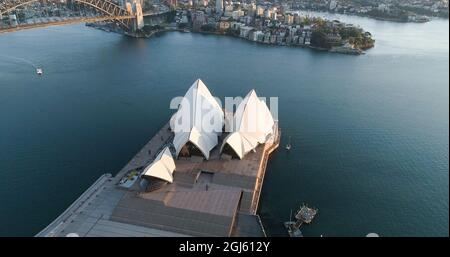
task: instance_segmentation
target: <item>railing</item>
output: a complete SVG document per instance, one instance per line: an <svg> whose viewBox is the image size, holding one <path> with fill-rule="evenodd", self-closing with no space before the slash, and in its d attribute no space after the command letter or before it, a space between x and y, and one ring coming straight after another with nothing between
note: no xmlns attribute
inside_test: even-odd
<svg viewBox="0 0 450 257"><path fill-rule="evenodd" d="M281 131L278 126L278 121L276 124L276 128L273 142L270 146L266 148L266 144L264 147L263 160L260 166L258 171L256 184L255 186L256 188L254 193L250 210L252 214L256 214L262 189L262 185L263 183L267 165L270 154L279 146L281 135ZM264 170L264 172L260 171Z"/></svg>

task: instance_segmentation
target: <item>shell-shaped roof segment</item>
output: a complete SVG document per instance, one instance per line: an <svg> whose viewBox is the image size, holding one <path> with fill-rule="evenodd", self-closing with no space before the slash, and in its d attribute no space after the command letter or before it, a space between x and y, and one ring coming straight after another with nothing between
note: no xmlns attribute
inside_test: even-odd
<svg viewBox="0 0 450 257"><path fill-rule="evenodd" d="M177 112L172 117L170 123L171 128L175 135L173 142L176 150L176 154L178 155L184 145L188 142L190 142L196 146L202 152L207 160L209 157L209 153L218 143L218 136L222 130L224 119L224 114L222 109L217 101L212 95L204 83L199 79L197 79L184 96Z"/></svg>
<svg viewBox="0 0 450 257"><path fill-rule="evenodd" d="M165 147L158 155L152 163L145 168L142 174L144 176L153 177L172 183L173 181L173 173L175 169L175 163L173 159L172 154L170 151L169 147Z"/></svg>
<svg viewBox="0 0 450 257"><path fill-rule="evenodd" d="M254 90L251 90L237 108L233 120L233 131L225 139L220 150L223 150L224 145L227 144L232 148L241 159L250 151L254 149L259 144L265 143L269 139L273 132L274 126L274 121L270 111L264 101L260 100Z"/></svg>

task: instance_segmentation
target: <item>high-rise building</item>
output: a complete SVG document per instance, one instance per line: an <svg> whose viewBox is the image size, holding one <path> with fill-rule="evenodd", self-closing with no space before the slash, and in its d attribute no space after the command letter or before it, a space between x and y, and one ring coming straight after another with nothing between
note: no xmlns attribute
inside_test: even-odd
<svg viewBox="0 0 450 257"><path fill-rule="evenodd" d="M215 0L216 2L216 8L215 6L216 13L222 13L224 8L223 0Z"/></svg>

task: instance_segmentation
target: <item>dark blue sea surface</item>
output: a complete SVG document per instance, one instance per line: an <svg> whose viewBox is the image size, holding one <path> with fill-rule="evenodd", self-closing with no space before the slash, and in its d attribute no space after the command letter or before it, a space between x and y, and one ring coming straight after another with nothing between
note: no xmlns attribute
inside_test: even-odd
<svg viewBox="0 0 450 257"><path fill-rule="evenodd" d="M286 236L282 222L304 202L320 210L313 223L303 228L304 236L364 236L372 231L384 236L448 236L449 184L449 24L448 20L436 20L423 24L409 24L378 21L365 18L337 15L344 21L360 25L371 32L376 40L376 47L360 57L334 54L298 48L266 46L228 37L175 32L163 34L150 39L134 39L89 28L83 25L52 27L0 35L0 236L32 236L41 230L66 208L103 173L116 173L167 121L173 112L168 106L172 97L183 95L196 78L201 78L216 96L244 96L254 87L260 96L279 97L279 120L283 136L281 146L271 158L266 175L260 205L260 214L269 236ZM293 147L288 153L284 148L290 136ZM35 67L43 67L44 76L36 76Z"/></svg>

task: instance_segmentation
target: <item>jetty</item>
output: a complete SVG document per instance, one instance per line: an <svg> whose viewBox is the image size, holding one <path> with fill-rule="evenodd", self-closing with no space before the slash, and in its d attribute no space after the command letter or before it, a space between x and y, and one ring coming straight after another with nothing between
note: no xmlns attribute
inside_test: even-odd
<svg viewBox="0 0 450 257"><path fill-rule="evenodd" d="M273 130L264 142L251 149L241 149L242 153L233 156L225 153L229 146L233 147L235 136L247 136L239 131L220 134L216 145L207 153L207 157L194 155L184 156L187 146L192 147L192 140L177 150L180 135L174 132L170 122L164 125L120 171L116 175L104 174L55 220L35 236L42 237L55 237L78 236L82 237L121 236L154 236L158 237L167 236L234 236L255 237L266 236L258 212L258 205L270 154L278 148L281 134L277 121L273 121ZM173 156L174 168L161 169L159 161L164 160L170 163ZM149 180L162 182L156 188L147 186ZM247 98L251 100L254 93L250 93ZM170 175L161 176L163 171ZM236 147L234 152L239 152Z"/></svg>
<svg viewBox="0 0 450 257"><path fill-rule="evenodd" d="M283 222L288 231L289 236L292 237L303 237L303 235L300 229L300 227L304 224L310 224L316 215L318 211L316 208L311 208L304 204L300 207L300 208L295 215L295 221L291 220L287 222Z"/></svg>

